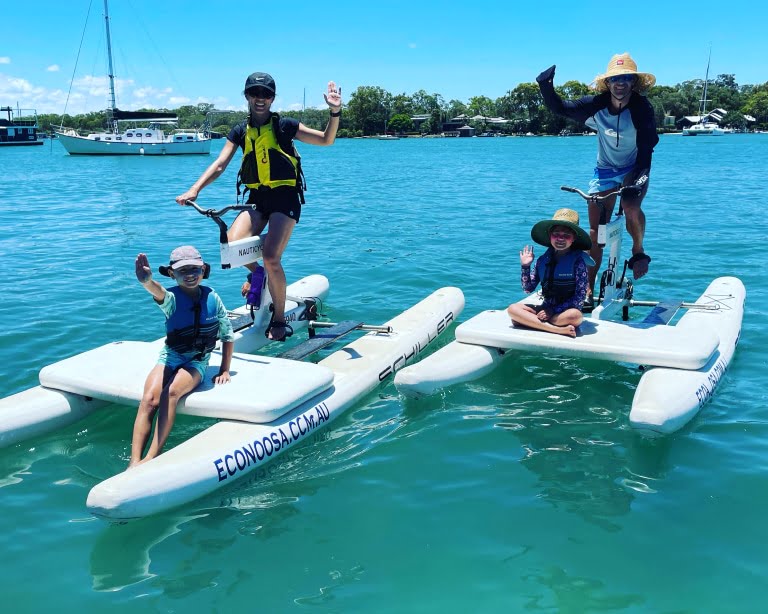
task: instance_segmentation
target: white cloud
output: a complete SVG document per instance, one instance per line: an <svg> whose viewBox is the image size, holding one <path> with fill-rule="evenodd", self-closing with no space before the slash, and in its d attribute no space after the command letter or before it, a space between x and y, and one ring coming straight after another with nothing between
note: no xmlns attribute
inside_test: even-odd
<svg viewBox="0 0 768 614"><path fill-rule="evenodd" d="M12 62L11 61L10 57L4 56L0 56L0 64L9 64Z"/></svg>
<svg viewBox="0 0 768 614"><path fill-rule="evenodd" d="M54 64L46 68L46 70L49 72L57 72L60 70L60 66L56 64Z"/></svg>

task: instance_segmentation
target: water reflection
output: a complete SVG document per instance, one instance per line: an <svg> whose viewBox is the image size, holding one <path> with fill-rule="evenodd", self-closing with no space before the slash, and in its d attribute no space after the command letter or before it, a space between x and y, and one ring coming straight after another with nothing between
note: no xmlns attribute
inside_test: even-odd
<svg viewBox="0 0 768 614"><path fill-rule="evenodd" d="M592 578L570 574L565 570L559 567L551 567L540 572L524 575L523 579L540 585L546 589L546 595L532 598L526 605L527 610L539 610L554 611L562 613L575 613L602 611L621 611L633 606L640 606L645 603L645 598L639 593L619 594L611 590L607 582Z"/></svg>
<svg viewBox="0 0 768 614"><path fill-rule="evenodd" d="M627 419L639 374L626 367L604 362L536 356L503 362L497 370L483 379L448 392L444 401L454 413L458 407L464 420L480 421L483 426L477 434L486 443L487 422L513 433L521 451L516 461L536 476L534 496L608 531L618 531L621 525L617 519L627 513L638 496L654 494L669 470L668 456L672 438L648 439L630 428ZM436 398L412 404L411 414L417 419L424 406L433 409L439 402Z"/></svg>
<svg viewBox="0 0 768 614"><path fill-rule="evenodd" d="M150 579L158 575L151 569L152 564L151 552L153 548L181 531L181 525L201 517L200 515L181 516L161 515L121 524L116 523L107 525L94 543L90 559L90 569L94 591L116 591Z"/></svg>

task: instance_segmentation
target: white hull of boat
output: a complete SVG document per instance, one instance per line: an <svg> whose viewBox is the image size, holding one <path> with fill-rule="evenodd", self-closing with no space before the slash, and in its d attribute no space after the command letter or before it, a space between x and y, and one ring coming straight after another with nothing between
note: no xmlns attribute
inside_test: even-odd
<svg viewBox="0 0 768 614"><path fill-rule="evenodd" d="M63 428L84 418L93 412L108 405L108 401L70 392L37 386L0 400L0 448ZM314 298L325 299L329 291L329 281L323 275L310 275L287 287L287 294L299 300L286 300L286 317L296 331L306 326L305 312L307 307L300 300ZM263 334L269 319L257 318L256 325L236 332L235 348L238 352L252 353L270 342ZM248 308L244 306L235 310L234 314L248 314ZM164 340L155 341L158 353ZM145 376L151 366L146 366Z"/></svg>
<svg viewBox="0 0 768 614"><path fill-rule="evenodd" d="M683 338L700 337L704 339L716 332L718 339L716 349L701 367L689 370L667 367L657 367L645 371L638 385L630 414L630 425L649 433L671 433L685 425L711 397L733 355L741 328L746 291L741 281L733 277L723 277L713 281L695 303L703 305L719 305L719 309L688 309L677 324L667 330ZM511 356L520 359L526 355L520 351L453 341L425 359L398 372L395 378L396 387L403 395L416 397L434 394L445 387L474 380L492 371L502 360ZM643 347L627 348L627 355L614 356L615 348L602 347L615 360L634 362L632 357L640 350L644 355L648 349ZM558 339L556 335L526 331L542 338L544 343L560 344L577 341L569 338ZM570 355L587 356L576 343L572 343L574 350ZM600 326L611 324L613 328L629 325L601 321ZM553 347L553 353L561 353L560 348Z"/></svg>
<svg viewBox="0 0 768 614"><path fill-rule="evenodd" d="M695 370L685 370L665 368L654 368L646 371L641 378L634 397L629 418L630 424L635 428L649 433L666 434L676 431L690 421L713 395L725 372L734 354L740 335L746 291L741 281L733 276L715 279L696 303L704 305L718 304L721 308L717 311L689 309L675 327L698 331L717 330L720 339L718 349L705 366Z"/></svg>
<svg viewBox="0 0 768 614"><path fill-rule="evenodd" d="M721 136L725 134L725 130L716 125L704 124L697 124L687 128L683 129L682 134L685 136Z"/></svg>
<svg viewBox="0 0 768 614"><path fill-rule="evenodd" d="M185 134L184 140L174 140L172 136L142 140L125 138L121 141L98 138L78 136L57 131L58 140L70 155L209 155L211 147L211 139L197 135L188 135L194 139L188 141ZM107 135L113 139L116 135Z"/></svg>
<svg viewBox="0 0 768 614"><path fill-rule="evenodd" d="M371 333L359 338L317 364L334 372L333 386L268 424L260 424L224 420L156 458L97 484L89 493L86 505L93 514L111 519L122 520L151 515L197 499L248 475L261 466L308 439L335 419L354 403L411 361L445 331L463 309L464 297L458 288L443 288L388 322L393 333Z"/></svg>

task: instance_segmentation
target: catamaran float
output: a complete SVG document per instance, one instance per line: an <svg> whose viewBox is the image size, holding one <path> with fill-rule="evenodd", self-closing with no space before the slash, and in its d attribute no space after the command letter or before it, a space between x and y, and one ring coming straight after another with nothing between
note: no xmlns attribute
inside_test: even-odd
<svg viewBox="0 0 768 614"><path fill-rule="evenodd" d="M216 424L153 459L95 485L88 495L87 506L94 515L122 521L150 515L187 503L240 479L320 431L354 403L412 361L451 325L464 307L464 296L458 288L442 288L379 327L349 320L332 326L324 333L310 333L310 339L276 357L249 354L268 342L265 335L271 301L265 276L261 301L255 310L247 304L230 314L236 329L235 352L231 366L232 382L222 387L209 383L221 362L220 350L214 350L205 382L180 402L177 412L221 420ZM0 447L56 430L112 403L137 406L142 396L144 380L164 341L160 339L154 342L125 341L112 343L47 366L40 371L40 385L0 400ZM315 274L289 286L285 315L294 328L322 329L324 324L314 321L317 303L328 295L329 286L327 278ZM230 243L226 242L226 226L219 218L224 211L249 207L239 206L204 212L220 224L222 267L227 268L256 261L262 254L264 237L253 237ZM366 333L316 364L301 361L356 329Z"/></svg>
<svg viewBox="0 0 768 614"><path fill-rule="evenodd" d="M521 360L528 351L606 360L640 365L642 374L635 393L629 417L631 426L650 434L668 434L684 426L712 396L733 356L740 334L746 291L741 281L734 277L716 278L694 303L677 300L647 302L634 300L632 282L626 278L627 262L623 262L623 270L619 271L624 219L620 208L612 222L602 219L598 240L610 249L607 266L601 278L597 307L583 322L575 339L559 335L513 326L505 310L484 311L458 326L455 332L455 340L415 365L404 368L396 374L395 385L406 396L420 396L432 394L447 386L476 379L495 369L501 361L513 356ZM628 322L628 309L634 306L654 307L641 322ZM624 188L604 197L590 196L574 188L563 187L598 205L613 195L620 195ZM680 308L687 310L674 324L670 323ZM620 313L623 322L609 321ZM520 302L530 303L533 297L527 297Z"/></svg>

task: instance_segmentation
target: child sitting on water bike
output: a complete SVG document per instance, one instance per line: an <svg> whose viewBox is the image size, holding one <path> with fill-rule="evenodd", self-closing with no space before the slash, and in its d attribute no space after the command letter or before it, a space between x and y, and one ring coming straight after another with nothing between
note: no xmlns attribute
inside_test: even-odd
<svg viewBox="0 0 768 614"><path fill-rule="evenodd" d="M589 283L587 269L594 261L583 251L591 248L593 241L579 225L578 213L570 209L561 209L555 212L553 218L536 223L531 230L531 237L536 242L549 248L536 262L535 268L531 269L534 257L533 247L526 245L520 253L521 273L521 283L525 292L530 293L541 283L544 300L540 305L513 303L506 310L515 324L572 337L576 337L576 329L583 321L582 307Z"/></svg>
<svg viewBox="0 0 768 614"><path fill-rule="evenodd" d="M166 317L167 337L157 363L147 377L134 425L129 468L159 456L173 426L177 404L182 396L194 390L204 378L211 354L218 338L222 340L222 357L220 370L213 380L217 385L230 382L229 370L234 348L234 333L223 302L214 290L200 284L208 275L209 265L205 264L198 250L191 246L182 246L172 250L169 267L160 266L160 273L176 280L177 286L167 289L153 279L147 256L143 253L138 254L135 263L136 278L151 295ZM157 420L153 438L146 455L142 458L156 414Z"/></svg>

